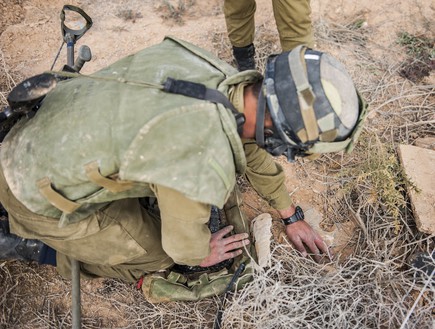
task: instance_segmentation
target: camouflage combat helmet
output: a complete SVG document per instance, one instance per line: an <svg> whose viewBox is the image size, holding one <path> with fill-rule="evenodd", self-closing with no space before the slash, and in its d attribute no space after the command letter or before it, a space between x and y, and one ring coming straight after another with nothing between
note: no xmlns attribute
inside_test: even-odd
<svg viewBox="0 0 435 329"><path fill-rule="evenodd" d="M285 52L279 55L270 56L267 62L263 84L260 92L257 111L256 137L257 143L273 155L286 155L289 161L294 161L295 156L303 156L319 153L335 152L343 150L350 151L361 130L363 121L366 115L367 107L355 88L351 78L341 63L329 55L303 46L299 46L290 52ZM267 107L273 122L273 128L264 130L264 121Z"/></svg>

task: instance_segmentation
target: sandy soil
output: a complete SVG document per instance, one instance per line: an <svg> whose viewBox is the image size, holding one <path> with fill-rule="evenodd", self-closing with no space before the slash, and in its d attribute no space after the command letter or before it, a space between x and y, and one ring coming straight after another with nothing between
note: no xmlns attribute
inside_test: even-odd
<svg viewBox="0 0 435 329"><path fill-rule="evenodd" d="M215 0L189 5L192 1L172 1L176 9L171 13L164 5L164 1L135 0L131 1L97 1L83 0L68 2L82 8L93 18L94 26L78 44L88 44L93 52L93 61L86 65L84 73L93 71L142 48L160 42L165 35L175 35L213 51L212 33L225 32L225 27L221 7L221 1ZM59 14L64 2L59 0L10 0L3 3L0 45L10 70L19 72L24 76L29 76L49 69L61 42ZM424 0L402 1L385 0L379 1L347 1L313 0L312 5L312 18L315 23L324 20L336 22L343 25L354 22L358 19L363 19L370 33L369 38L373 41L372 50L374 56L385 56L385 51L394 48L399 30L417 35L435 31L433 17L434 10L432 1ZM270 0L259 0L256 23L274 30L274 22ZM178 9L178 3L186 3L184 12ZM280 45L270 50L277 51ZM394 56L394 52L390 52L387 56ZM66 58L63 53L60 58ZM60 59L58 66L62 64Z"/></svg>

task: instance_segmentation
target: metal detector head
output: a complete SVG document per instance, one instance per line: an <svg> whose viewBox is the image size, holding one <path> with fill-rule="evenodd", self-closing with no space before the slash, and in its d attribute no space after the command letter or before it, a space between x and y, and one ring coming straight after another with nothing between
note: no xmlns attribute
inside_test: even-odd
<svg viewBox="0 0 435 329"><path fill-rule="evenodd" d="M13 112L17 112L26 113L33 109L45 96L48 92L54 89L57 83L57 79L55 75L48 73L44 73L25 80L20 83L12 89L7 98L10 108Z"/></svg>
<svg viewBox="0 0 435 329"><path fill-rule="evenodd" d="M93 23L91 18L80 8L72 5L64 5L60 15L61 21L61 25L63 38L66 43L71 42L75 43L79 39L90 29Z"/></svg>

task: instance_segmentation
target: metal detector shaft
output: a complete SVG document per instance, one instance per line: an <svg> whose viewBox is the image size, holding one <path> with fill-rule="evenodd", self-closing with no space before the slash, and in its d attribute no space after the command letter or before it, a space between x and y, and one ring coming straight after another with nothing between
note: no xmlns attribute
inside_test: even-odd
<svg viewBox="0 0 435 329"><path fill-rule="evenodd" d="M67 65L72 68L74 67L74 46L77 40L81 38L91 27L93 23L91 18L80 8L72 5L64 5L60 15L61 21L61 27L64 41L67 45ZM80 266L77 260L73 259L71 262L72 280L72 324L73 329L81 329L81 309L80 286ZM65 24L66 14L68 11L78 13L85 21L85 25L78 29L74 29ZM81 67L86 59L84 59L83 63L80 63L79 71Z"/></svg>
<svg viewBox="0 0 435 329"><path fill-rule="evenodd" d="M74 47L75 41L73 37L69 35L66 36L67 50L67 65L71 67L75 66L74 65Z"/></svg>
<svg viewBox="0 0 435 329"><path fill-rule="evenodd" d="M71 262L72 280L72 329L81 329L81 298L80 293L81 295L80 288L80 266L77 260L73 259Z"/></svg>
<svg viewBox="0 0 435 329"><path fill-rule="evenodd" d="M71 262L72 292L72 329L81 329L81 305L80 282L80 266L78 260L72 258ZM70 64L69 49L68 47L68 65L73 67L74 63L74 49L72 45L72 59Z"/></svg>
<svg viewBox="0 0 435 329"><path fill-rule="evenodd" d="M80 266L78 260L72 259L71 263L72 279L72 329L81 329L81 306L80 283ZM71 48L68 44L67 53L68 58L67 65L73 68L74 64L74 43L72 43Z"/></svg>
<svg viewBox="0 0 435 329"><path fill-rule="evenodd" d="M80 267L79 263L76 259L72 259L71 264L72 291L72 329L81 329L81 306L80 283ZM67 43L67 65L73 68L74 64L74 40Z"/></svg>

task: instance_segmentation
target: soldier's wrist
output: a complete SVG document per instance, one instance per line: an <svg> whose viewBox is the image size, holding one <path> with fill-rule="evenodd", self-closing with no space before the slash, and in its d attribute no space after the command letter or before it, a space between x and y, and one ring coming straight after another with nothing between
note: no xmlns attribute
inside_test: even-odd
<svg viewBox="0 0 435 329"><path fill-rule="evenodd" d="M294 209L294 213L292 215L282 218L284 225L290 225L302 220L304 220L304 213L302 209L298 206L297 205Z"/></svg>

